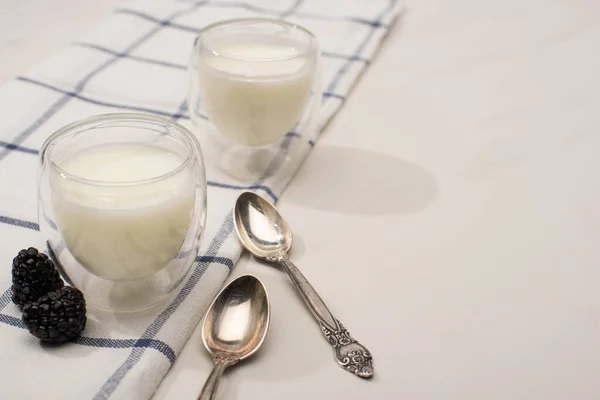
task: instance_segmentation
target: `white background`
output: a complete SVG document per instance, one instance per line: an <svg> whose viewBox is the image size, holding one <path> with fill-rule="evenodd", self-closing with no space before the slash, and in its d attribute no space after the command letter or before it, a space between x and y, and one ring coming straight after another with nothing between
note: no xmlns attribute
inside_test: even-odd
<svg viewBox="0 0 600 400"><path fill-rule="evenodd" d="M414 0L394 29L379 55L281 199L279 206L296 233L292 257L351 333L373 351L377 376L371 383L358 380L336 366L330 349L283 272L244 257L232 275L251 272L263 279L271 296L273 312L270 333L259 355L226 373L219 399L503 399L600 399L600 251L600 2L593 0L517 0L495 1L465 0ZM0 0L0 81L5 81L68 43L109 13L120 0ZM157 399L195 399L212 364L196 331L157 393Z"/></svg>

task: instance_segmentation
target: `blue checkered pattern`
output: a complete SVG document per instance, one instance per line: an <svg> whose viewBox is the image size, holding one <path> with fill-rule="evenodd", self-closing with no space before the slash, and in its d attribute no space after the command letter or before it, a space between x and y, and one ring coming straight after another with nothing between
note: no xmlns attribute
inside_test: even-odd
<svg viewBox="0 0 600 400"><path fill-rule="evenodd" d="M258 17L283 18L307 27L316 34L322 46L324 85L322 114L320 126L324 126L343 104L354 83L373 58L377 48L399 12L397 0L262 0L234 1L222 0L188 1L167 0L161 1L144 0L127 4L127 8L121 8L100 28L74 43L57 55L0 89L0 108L14 111L0 123L0 182L5 185L0 198L0 228L12 244L3 248L0 254L7 261L20 249L39 242L39 225L35 222L36 202L34 182L38 149L51 132L72 121L86 116L109 112L130 111L150 113L176 120L192 129L184 100L187 82L186 66L194 37L208 23L236 17ZM150 397L203 314L210 301L239 257L241 249L233 232L231 206L241 190L256 191L276 202L294 171L279 172L285 152L293 145L302 160L317 141L317 135L304 140L291 131L282 142L280 154L275 156L261 178L250 185L235 181L208 166L209 210L207 229L202 248L191 275L173 301L154 314L133 317L125 321L110 316L92 315L84 336L59 350L44 351L34 341L25 342L18 310L10 301L10 273L0 273L0 284L5 287L0 299L0 335L4 342L0 349L2 359L13 359L12 351L19 351L24 364L36 359L36 365L53 364L55 376L91 365L98 367L83 376L81 388L52 387L55 393L48 393L48 386L26 387L8 384L8 396L92 399L116 398L141 399ZM17 383L27 369L13 368L7 373L0 363L0 374L9 373ZM63 369L61 354L68 354L74 357Z"/></svg>

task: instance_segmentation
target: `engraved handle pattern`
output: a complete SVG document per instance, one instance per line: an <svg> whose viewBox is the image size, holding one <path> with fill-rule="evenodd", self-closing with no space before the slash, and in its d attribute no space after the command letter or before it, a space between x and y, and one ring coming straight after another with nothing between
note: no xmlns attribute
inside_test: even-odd
<svg viewBox="0 0 600 400"><path fill-rule="evenodd" d="M348 332L343 326L331 313L316 291L294 264L287 257L283 256L275 260L282 265L301 294L302 298L314 317L318 322L325 337L332 346L334 350L338 363L346 370L362 378L370 378L373 374L373 361L370 352L362 345L350 336Z"/></svg>
<svg viewBox="0 0 600 400"><path fill-rule="evenodd" d="M332 331L321 323L321 329L325 337L334 349L335 354L338 361L341 366L348 371L362 378L371 378L373 374L373 362L371 354L368 349L351 337L348 332L338 320L336 320L339 329Z"/></svg>

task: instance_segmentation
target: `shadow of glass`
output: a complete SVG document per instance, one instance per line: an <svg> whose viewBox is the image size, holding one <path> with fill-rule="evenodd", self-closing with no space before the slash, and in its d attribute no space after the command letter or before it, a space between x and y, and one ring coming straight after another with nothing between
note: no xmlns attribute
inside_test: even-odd
<svg viewBox="0 0 600 400"><path fill-rule="evenodd" d="M438 195L439 189L436 179L430 172L413 163L378 152L327 145L318 145L285 193L286 201L311 208L349 214L385 215L392 214L410 214L418 212L428 207Z"/></svg>

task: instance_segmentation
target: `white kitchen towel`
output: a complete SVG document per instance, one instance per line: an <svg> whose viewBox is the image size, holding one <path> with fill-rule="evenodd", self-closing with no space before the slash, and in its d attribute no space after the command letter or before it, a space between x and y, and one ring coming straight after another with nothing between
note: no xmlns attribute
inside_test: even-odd
<svg viewBox="0 0 600 400"><path fill-rule="evenodd" d="M187 90L186 66L194 38L203 26L219 20L241 17L283 18L307 27L318 37L322 52L323 103L320 125L322 129L342 105L360 74L369 64L400 10L399 0L212 0L201 1L145 0L124 3L104 24L46 61L0 88L0 235L0 261L4 266L0 273L0 399L147 399L152 395L239 257L242 250L233 231L231 208L242 190L255 191L275 202L316 140L316 136L307 140L289 135L282 147L295 145L299 162L283 169L275 159L265 177L252 184L237 182L208 165L208 220L200 255L189 278L172 301L146 314L104 314L97 311L88 311L88 324L83 336L74 342L59 346L43 346L23 329L20 310L10 301L11 261L20 249L32 246L44 248L36 219L36 175L38 150L48 135L63 125L87 116L113 112L143 112L157 114L177 121L192 129L184 101Z"/></svg>

